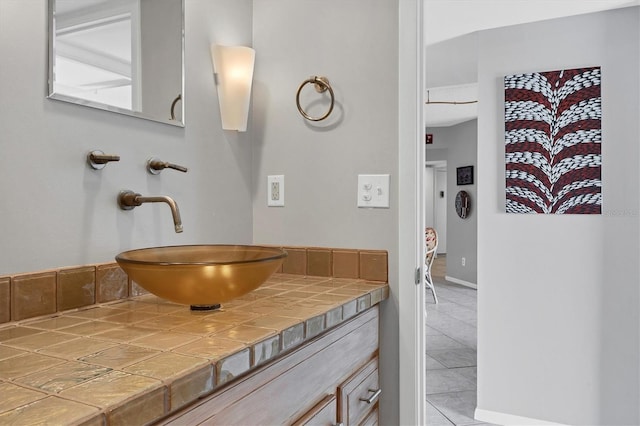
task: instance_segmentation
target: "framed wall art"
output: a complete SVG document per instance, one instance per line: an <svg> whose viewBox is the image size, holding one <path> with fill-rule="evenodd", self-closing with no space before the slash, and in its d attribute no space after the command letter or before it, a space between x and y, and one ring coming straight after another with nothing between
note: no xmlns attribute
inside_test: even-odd
<svg viewBox="0 0 640 426"><path fill-rule="evenodd" d="M470 185L474 183L473 166L465 166L456 168L456 181L457 185Z"/></svg>
<svg viewBox="0 0 640 426"><path fill-rule="evenodd" d="M504 77L505 97L505 160L506 182L506 213L571 214L601 214L602 203L601 158L602 133L601 128L602 109L601 98L601 67L592 67L512 75Z"/></svg>

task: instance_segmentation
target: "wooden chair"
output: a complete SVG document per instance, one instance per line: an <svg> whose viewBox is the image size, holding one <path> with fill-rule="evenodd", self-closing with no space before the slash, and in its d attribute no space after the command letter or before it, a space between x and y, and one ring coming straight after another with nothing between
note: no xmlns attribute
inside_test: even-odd
<svg viewBox="0 0 640 426"><path fill-rule="evenodd" d="M432 292L435 304L439 303L438 302L436 292L431 274L431 269L433 261L436 256L436 252L438 244L438 236L437 232L434 228L428 227L425 230L425 246L426 250L425 263L425 281L426 285Z"/></svg>

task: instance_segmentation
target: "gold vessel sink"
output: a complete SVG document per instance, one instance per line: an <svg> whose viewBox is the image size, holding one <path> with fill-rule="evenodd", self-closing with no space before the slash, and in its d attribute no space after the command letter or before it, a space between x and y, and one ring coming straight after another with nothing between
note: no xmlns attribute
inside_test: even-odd
<svg viewBox="0 0 640 426"><path fill-rule="evenodd" d="M259 287L280 267L287 254L282 248L244 245L184 245L147 248L125 251L116 256L116 261L132 280L148 291L162 298L178 303L191 305L192 309L215 309L219 304L243 295Z"/></svg>

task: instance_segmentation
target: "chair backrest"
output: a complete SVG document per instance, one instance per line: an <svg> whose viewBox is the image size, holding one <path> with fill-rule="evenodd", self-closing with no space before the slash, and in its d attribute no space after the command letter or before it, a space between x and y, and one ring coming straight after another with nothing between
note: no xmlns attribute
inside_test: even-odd
<svg viewBox="0 0 640 426"><path fill-rule="evenodd" d="M432 262L436 252L438 244L438 237L437 232L434 228L430 227L425 227L425 246L426 250L425 265L430 266Z"/></svg>

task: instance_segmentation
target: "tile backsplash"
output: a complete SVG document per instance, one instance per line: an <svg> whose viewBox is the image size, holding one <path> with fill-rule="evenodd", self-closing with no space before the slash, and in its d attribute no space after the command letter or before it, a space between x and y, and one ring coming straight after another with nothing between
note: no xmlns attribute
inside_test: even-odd
<svg viewBox="0 0 640 426"><path fill-rule="evenodd" d="M0 277L0 323L7 322L11 320L10 309L11 297L10 286L11 282L9 277Z"/></svg>
<svg viewBox="0 0 640 426"><path fill-rule="evenodd" d="M49 314L56 313L56 271L31 274L27 274L11 277L11 316L13 320L19 320Z"/></svg>
<svg viewBox="0 0 640 426"><path fill-rule="evenodd" d="M88 267L65 269L58 271L57 276L57 310L62 311L90 305L95 303L96 285L96 268L92 266Z"/></svg>
<svg viewBox="0 0 640 426"><path fill-rule="evenodd" d="M146 291L130 280L126 274L116 263L108 263L70 267L5 276L0 276L0 324L53 314L57 312L143 295ZM388 256L387 251L313 247L284 247L288 254L279 272L287 274L343 278L357 278L372 281L388 282Z"/></svg>

